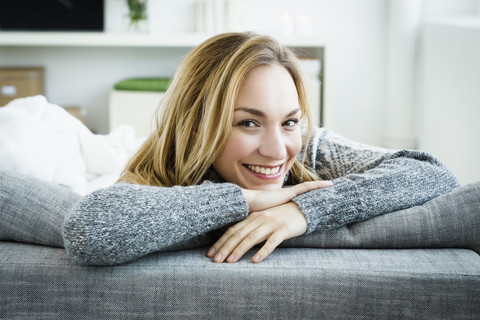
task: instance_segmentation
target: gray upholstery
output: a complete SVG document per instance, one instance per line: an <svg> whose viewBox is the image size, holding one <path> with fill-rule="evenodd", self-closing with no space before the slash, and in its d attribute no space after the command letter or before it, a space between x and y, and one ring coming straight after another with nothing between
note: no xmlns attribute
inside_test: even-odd
<svg viewBox="0 0 480 320"><path fill-rule="evenodd" d="M480 182L456 189L451 193L432 200L423 205L372 218L362 222L341 227L337 229L319 232L287 241L281 246L290 247L351 248L437 248L448 247L471 248L480 254ZM0 170L0 240L11 240L21 242L63 247L61 231L65 211L80 200L80 196L66 188L60 187L34 178ZM17 203L22 203L23 207L19 207Z"/></svg>
<svg viewBox="0 0 480 320"><path fill-rule="evenodd" d="M337 229L325 231L286 241L282 246L293 247L349 248L470 248L480 254L480 181L457 189L450 193L439 197L419 206L379 216L354 224L346 225Z"/></svg>
<svg viewBox="0 0 480 320"><path fill-rule="evenodd" d="M222 319L342 319L360 318L393 319L477 319L480 314L480 258L474 251L459 249L376 250L281 248L261 264L252 264L247 258L235 264L215 264L205 257L206 248L178 252L153 254L131 263L113 267L88 267L74 265L67 260L64 250L25 244L2 242L0 246L0 272L2 276L0 288L0 318L15 319Z"/></svg>
<svg viewBox="0 0 480 320"><path fill-rule="evenodd" d="M65 213L67 209L72 207L76 202L80 200L81 196L67 188L56 185L31 177L14 172L0 169L0 240L9 240L27 243L32 243L57 247L63 247L63 241L61 231Z"/></svg>
<svg viewBox="0 0 480 320"><path fill-rule="evenodd" d="M237 264L214 264L205 255L207 248L152 254L134 262L113 267L87 267L75 265L67 259L62 248L61 228L64 212L79 200L80 196L67 189L17 174L0 170L0 241L0 289L0 319L211 319L215 318L264 319L473 319L480 319L480 255L469 249L480 249L480 183L463 187L420 206L384 215L359 223L290 240L285 243L260 264L250 263L253 250ZM14 201L23 199L21 208Z"/></svg>

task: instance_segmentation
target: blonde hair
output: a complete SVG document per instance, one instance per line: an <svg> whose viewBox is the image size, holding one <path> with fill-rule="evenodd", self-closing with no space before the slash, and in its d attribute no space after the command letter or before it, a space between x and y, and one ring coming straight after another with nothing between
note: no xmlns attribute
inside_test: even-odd
<svg viewBox="0 0 480 320"><path fill-rule="evenodd" d="M259 65L277 64L286 68L294 81L297 90L302 119L307 129L303 143L305 145L311 133L311 113L301 72L297 64L297 58L290 49L282 47L274 38L248 33L228 33L215 36L202 43L189 54L180 66L158 109L157 128L147 139L127 165L119 180L139 184L170 187L176 185L188 186L200 183L205 175L228 141L232 127L235 100L241 84L247 73ZM305 167L302 160L296 159L290 171L290 179L296 182L316 180L315 174Z"/></svg>

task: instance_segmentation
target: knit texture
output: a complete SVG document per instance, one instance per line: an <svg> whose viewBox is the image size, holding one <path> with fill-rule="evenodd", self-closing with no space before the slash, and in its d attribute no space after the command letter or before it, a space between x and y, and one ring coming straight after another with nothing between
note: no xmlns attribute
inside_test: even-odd
<svg viewBox="0 0 480 320"><path fill-rule="evenodd" d="M99 190L85 197L74 210L66 216L63 229L64 245L68 256L80 264L111 265L130 261L150 253L161 250L178 249L187 240L194 241L208 232L246 218L248 214L248 205L238 185L223 183L219 184L207 183L199 186L166 188L126 184L118 184L108 188Z"/></svg>
<svg viewBox="0 0 480 320"><path fill-rule="evenodd" d="M298 196L294 200L306 217L307 223L307 234L319 230L326 230L339 227L350 223L362 221L374 216L415 206L420 205L438 196L450 192L459 185L455 175L437 159L428 153L415 150L401 150L397 151L374 147L350 141L326 129L318 129L315 134L310 145L310 152L307 163L322 179L333 180L334 186L330 188L314 190Z"/></svg>
<svg viewBox="0 0 480 320"><path fill-rule="evenodd" d="M225 182L214 172L209 172L204 179L214 183L203 183L197 186L168 188L125 184L120 184L96 191L86 197L66 216L63 229L64 245L69 257L80 264L111 265L130 261L153 252L192 247L213 243L212 234L218 236L218 231L246 218L249 212L248 205L239 186ZM307 233L334 228L382 214L418 205L453 190L459 184L453 174L433 156L423 152L411 150L396 151L372 147L352 142L324 129L318 129L308 147L307 164L323 179L334 180L334 187L310 191L293 199L304 214L308 225Z"/></svg>

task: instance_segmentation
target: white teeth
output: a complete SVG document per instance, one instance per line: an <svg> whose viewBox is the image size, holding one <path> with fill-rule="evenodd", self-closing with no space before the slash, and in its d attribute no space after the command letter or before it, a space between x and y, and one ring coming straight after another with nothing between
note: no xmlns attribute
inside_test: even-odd
<svg viewBox="0 0 480 320"><path fill-rule="evenodd" d="M272 168L269 168L257 166L248 165L248 168L253 171L257 173L268 175L276 174L279 172L280 168L280 166Z"/></svg>

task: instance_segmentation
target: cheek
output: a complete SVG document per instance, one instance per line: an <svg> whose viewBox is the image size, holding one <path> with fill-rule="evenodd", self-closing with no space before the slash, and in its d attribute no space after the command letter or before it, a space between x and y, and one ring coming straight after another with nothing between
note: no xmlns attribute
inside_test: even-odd
<svg viewBox="0 0 480 320"><path fill-rule="evenodd" d="M296 157L301 150L302 146L302 138L300 130L290 137L289 138L287 144L287 150L289 154L289 156L293 158Z"/></svg>
<svg viewBox="0 0 480 320"><path fill-rule="evenodd" d="M244 135L233 132L228 141L218 160L224 163L222 165L228 165L227 161L231 163L238 161L240 161L250 155L255 148L255 143L250 139Z"/></svg>

